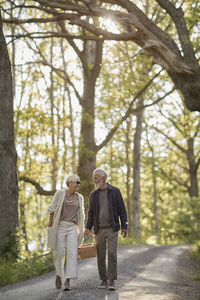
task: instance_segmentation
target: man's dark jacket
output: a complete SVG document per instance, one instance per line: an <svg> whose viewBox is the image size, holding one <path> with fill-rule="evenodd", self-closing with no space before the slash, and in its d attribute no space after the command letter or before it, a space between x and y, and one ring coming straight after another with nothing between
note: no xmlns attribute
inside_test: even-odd
<svg viewBox="0 0 200 300"><path fill-rule="evenodd" d="M120 229L119 218L120 216L121 224L121 228L123 229L127 229L127 215L125 205L120 191L118 188L108 184L108 190L107 194L108 200L108 205L111 223L114 231L119 231ZM91 230L94 225L94 233L97 234L99 221L98 219L99 215L99 189L95 189L97 190L92 191L90 195L90 199L88 213L88 217L86 227L87 229Z"/></svg>

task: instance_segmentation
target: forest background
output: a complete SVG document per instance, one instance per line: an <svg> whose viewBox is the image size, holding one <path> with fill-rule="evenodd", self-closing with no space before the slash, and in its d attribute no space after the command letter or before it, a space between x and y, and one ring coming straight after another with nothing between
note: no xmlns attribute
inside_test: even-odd
<svg viewBox="0 0 200 300"><path fill-rule="evenodd" d="M46 251L46 230L48 222L48 206L56 189L65 188L65 176L75 172L81 179L81 192L85 199L85 208L87 213L89 192L94 189L92 181L92 172L95 167L102 167L107 171L110 183L120 188L126 204L129 222L129 237L134 238L135 242L160 243L193 243L200 239L200 199L199 195L200 131L199 107L193 105L192 95L199 102L200 13L200 1L183 0L179 1L152 1L148 0L128 1L8 1L1 1L1 14L4 25L3 30L11 63L12 73L12 88L14 103L14 127L19 193L10 200L10 211L2 212L1 219L2 239L19 224L20 233L24 238L23 249L27 252L36 251L37 253ZM157 36L162 36L159 43L152 40L151 31L159 29ZM15 216L15 221L9 226L11 211ZM173 51L180 52L180 59L174 58ZM1 196L1 206L9 200ZM188 84L194 84L188 93ZM198 93L194 92L198 81ZM6 163L2 155L1 160Z"/></svg>

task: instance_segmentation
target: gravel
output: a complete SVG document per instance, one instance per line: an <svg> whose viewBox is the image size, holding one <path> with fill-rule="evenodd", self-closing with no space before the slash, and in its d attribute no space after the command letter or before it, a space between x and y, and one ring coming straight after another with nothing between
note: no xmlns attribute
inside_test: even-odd
<svg viewBox="0 0 200 300"><path fill-rule="evenodd" d="M116 282L116 291L100 290L96 287L100 283L96 263L96 258L86 259L79 261L79 279L72 281L73 285L73 289L69 291L56 290L55 285L55 273L53 272L22 283L17 283L13 285L9 285L0 289L0 300L62 300L66 299L73 300L88 300L93 299L98 300L102 299L109 300L129 299L140 300L200 300L200 285L195 279L195 274L198 270L196 265L189 255L189 250L193 247L190 245L131 245L127 246L120 246L118 250L118 279Z"/></svg>

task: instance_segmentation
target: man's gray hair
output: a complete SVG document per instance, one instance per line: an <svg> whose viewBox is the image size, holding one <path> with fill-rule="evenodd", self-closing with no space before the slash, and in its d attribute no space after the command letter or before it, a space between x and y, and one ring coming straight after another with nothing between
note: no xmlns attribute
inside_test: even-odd
<svg viewBox="0 0 200 300"><path fill-rule="evenodd" d="M104 169L100 168L95 169L93 172L93 177L94 175L94 174L98 173L101 177L103 177L107 178L107 174Z"/></svg>

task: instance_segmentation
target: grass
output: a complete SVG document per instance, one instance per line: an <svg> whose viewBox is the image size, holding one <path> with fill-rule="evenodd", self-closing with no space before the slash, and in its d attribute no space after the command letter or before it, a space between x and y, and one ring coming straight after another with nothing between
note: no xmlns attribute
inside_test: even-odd
<svg viewBox="0 0 200 300"><path fill-rule="evenodd" d="M197 263L199 271L197 273L195 277L196 280L200 282L200 242L197 242L194 247L192 251L190 253L191 256Z"/></svg>
<svg viewBox="0 0 200 300"><path fill-rule="evenodd" d="M37 256L20 260L14 263L11 261L2 257L0 257L0 287L3 286L20 281L24 281L46 273L51 271L54 270L53 258L52 253L50 253L46 255Z"/></svg>

